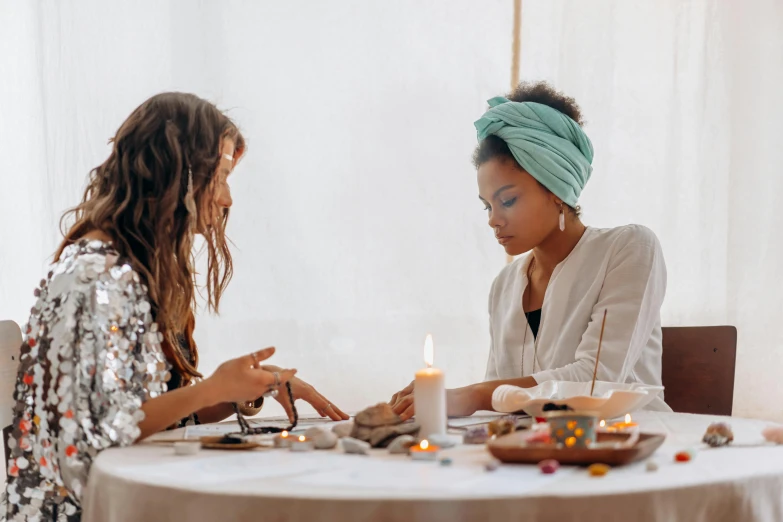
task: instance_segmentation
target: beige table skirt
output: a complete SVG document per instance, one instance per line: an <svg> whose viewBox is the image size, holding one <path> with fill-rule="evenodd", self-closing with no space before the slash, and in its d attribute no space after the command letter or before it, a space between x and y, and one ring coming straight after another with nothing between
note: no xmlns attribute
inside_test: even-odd
<svg viewBox="0 0 783 522"><path fill-rule="evenodd" d="M736 437L734 448L702 449L690 463L674 463L673 454L689 447L701 447L699 440L707 425L719 418L684 414L641 412L635 417L643 431L667 433L667 441L653 457L659 464L658 472L647 472L643 462L612 470L606 477L592 478L581 468L562 468L553 476L541 475L535 466L504 465L492 473L483 469L490 456L482 446L458 446L442 453L454 459L451 466L410 461L407 457L376 450L369 456L344 455L338 450L296 454L283 450L258 450L250 452L206 451L187 457L174 456L171 446L145 444L103 452L93 465L84 504L84 522L181 521L390 521L472 521L493 522L497 520L554 521L572 520L690 522L783 521L783 446L763 445L760 433L766 422L729 418Z"/></svg>

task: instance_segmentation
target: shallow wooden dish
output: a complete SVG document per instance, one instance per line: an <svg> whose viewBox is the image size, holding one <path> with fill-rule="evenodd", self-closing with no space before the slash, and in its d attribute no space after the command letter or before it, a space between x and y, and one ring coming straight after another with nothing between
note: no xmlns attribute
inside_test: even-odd
<svg viewBox="0 0 783 522"><path fill-rule="evenodd" d="M588 465L596 463L601 463L613 466L625 465L648 457L661 446L665 439L665 435L641 433L637 442L634 446L618 449L558 448L557 447L540 445L523 446L522 442L528 431L518 431L487 442L487 447L492 455L499 460L506 463L523 463L536 464L543 460L553 459L565 465ZM627 439L630 435L619 433L600 433L596 436L598 442L622 441Z"/></svg>
<svg viewBox="0 0 783 522"><path fill-rule="evenodd" d="M222 436L204 436L199 439L203 448L208 449L233 450L246 450L261 447L261 444L254 442L232 443L223 443L219 441L224 437Z"/></svg>

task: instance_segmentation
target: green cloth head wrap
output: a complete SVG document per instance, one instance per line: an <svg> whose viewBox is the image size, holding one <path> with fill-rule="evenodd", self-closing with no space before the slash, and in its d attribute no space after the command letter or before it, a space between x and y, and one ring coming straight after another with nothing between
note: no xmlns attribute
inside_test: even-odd
<svg viewBox="0 0 783 522"><path fill-rule="evenodd" d="M531 102L512 102L500 96L488 101L490 108L475 124L479 142L490 135L497 136L506 142L513 156L521 167L561 200L571 207L575 207L581 192L590 177L592 171L593 147L588 137L574 120L557 110L542 104Z"/></svg>

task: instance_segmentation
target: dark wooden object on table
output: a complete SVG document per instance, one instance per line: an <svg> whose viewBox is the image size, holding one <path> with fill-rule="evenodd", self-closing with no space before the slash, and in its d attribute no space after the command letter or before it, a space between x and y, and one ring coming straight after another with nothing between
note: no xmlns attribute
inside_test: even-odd
<svg viewBox="0 0 783 522"><path fill-rule="evenodd" d="M733 399L737 338L737 329L732 326L711 326L707 327L663 327L662 377L665 401L675 412L718 415L731 415Z"/></svg>
<svg viewBox="0 0 783 522"><path fill-rule="evenodd" d="M601 463L613 466L620 466L641 460L650 456L662 445L666 435L641 433L637 442L630 447L593 449L583 448L561 448L551 445L524 445L523 442L528 433L524 431L518 431L487 442L487 448L492 455L499 460L506 463L518 463L535 464L548 459L553 459L562 464L571 465L589 465L595 463ZM618 433L598 433L596 442L624 442L630 434Z"/></svg>

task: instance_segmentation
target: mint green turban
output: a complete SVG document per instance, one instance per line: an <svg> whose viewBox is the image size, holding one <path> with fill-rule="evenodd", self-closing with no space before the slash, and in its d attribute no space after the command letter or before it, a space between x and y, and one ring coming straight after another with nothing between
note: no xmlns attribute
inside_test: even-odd
<svg viewBox="0 0 783 522"><path fill-rule="evenodd" d="M488 101L490 108L475 124L479 141L493 134L505 141L518 164L544 186L569 206L575 207L579 197L592 172L593 147L588 137L574 120L557 110L542 104L531 102L512 102L500 96Z"/></svg>

